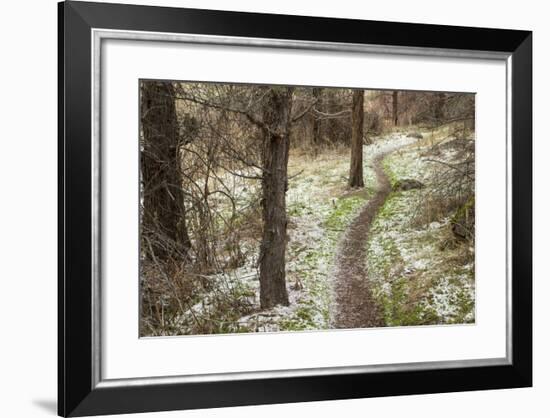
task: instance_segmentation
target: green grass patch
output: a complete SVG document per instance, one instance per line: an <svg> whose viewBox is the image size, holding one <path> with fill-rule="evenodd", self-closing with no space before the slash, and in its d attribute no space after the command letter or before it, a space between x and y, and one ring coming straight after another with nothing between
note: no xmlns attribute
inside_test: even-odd
<svg viewBox="0 0 550 418"><path fill-rule="evenodd" d="M329 229L336 230L343 230L351 222L352 218L365 203L367 199L364 195L352 195L351 196L343 197L334 201L334 206L328 217L324 222L324 226Z"/></svg>

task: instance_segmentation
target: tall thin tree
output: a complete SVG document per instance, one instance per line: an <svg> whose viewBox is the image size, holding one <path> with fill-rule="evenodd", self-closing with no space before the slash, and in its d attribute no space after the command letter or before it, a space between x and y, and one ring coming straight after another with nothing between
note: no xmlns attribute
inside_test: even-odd
<svg viewBox="0 0 550 418"><path fill-rule="evenodd" d="M320 145L321 141L321 137L320 122L318 116L314 114L311 115L312 127L311 125L312 133L312 142L316 148ZM320 104L322 92L322 88L312 88L312 95L317 104L316 106L321 110L321 104Z"/></svg>
<svg viewBox="0 0 550 418"><path fill-rule="evenodd" d="M445 111L446 94L443 92L437 92L435 95L435 100L434 115L435 121L439 123L444 119Z"/></svg>
<svg viewBox="0 0 550 418"><path fill-rule="evenodd" d="M393 122L394 126L397 126L398 124L398 92L399 91L395 90L392 95L392 102L393 118Z"/></svg>
<svg viewBox="0 0 550 418"><path fill-rule="evenodd" d="M349 186L352 187L364 187L363 172L363 132L364 110L364 90L353 90L352 107L351 155L350 165Z"/></svg>

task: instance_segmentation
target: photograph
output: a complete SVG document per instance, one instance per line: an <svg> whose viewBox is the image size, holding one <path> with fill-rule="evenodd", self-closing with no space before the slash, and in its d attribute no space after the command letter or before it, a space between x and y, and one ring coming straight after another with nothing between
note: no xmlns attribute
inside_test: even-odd
<svg viewBox="0 0 550 418"><path fill-rule="evenodd" d="M139 79L139 177L140 337L324 330L475 324L475 93L463 92L384 90L332 87L238 84L177 80Z"/></svg>
<svg viewBox="0 0 550 418"><path fill-rule="evenodd" d="M57 105L29 113L29 96L15 83L13 104L24 110L21 121L5 125L9 128L57 126L57 146L50 154L57 181L50 190L43 188L45 170L28 170L45 162L44 133L33 135L36 147L21 139L21 152L5 152L16 167L6 176L14 191L29 198L5 207L27 214L21 223L8 216L15 235L9 245L21 253L10 277L29 266L43 288L45 263L57 265L57 292L51 288L57 311L45 305L41 311L57 317L57 324L24 333L16 348L51 338L50 351L36 357L29 377L16 366L9 379L39 383L41 366L54 370L51 356L57 351L57 386L50 377L50 396L38 396L30 413L16 397L12 407L31 417L42 406L63 416L90 416L209 409L217 411L265 411L270 416L290 415L349 416L369 410L386 415L445 410L465 417L488 409L503 417L522 415L525 404L535 408L549 382L534 384L534 354L533 300L549 292L533 291L533 158L546 159L545 152L533 153L533 32L547 30L540 16L538 24L528 12L494 13L495 7L459 8L451 16L429 7L362 7L330 3L330 7L273 9L255 4L238 6L157 5L71 1L57 3L57 37L50 49L19 47L14 57L45 80L28 84L33 88L57 90ZM47 213L36 193L49 195L58 223L39 222L44 228L57 229L57 247L30 240L21 230ZM20 280L27 288L9 295L31 295L33 307L45 303L45 289L29 292L28 280ZM37 244L34 256L47 261L29 263L28 242ZM505 401L495 403L496 389L506 389ZM7 322L17 328L37 317ZM20 35L34 46L37 36ZM37 26L53 40L55 31ZM33 160L22 165L16 155Z"/></svg>

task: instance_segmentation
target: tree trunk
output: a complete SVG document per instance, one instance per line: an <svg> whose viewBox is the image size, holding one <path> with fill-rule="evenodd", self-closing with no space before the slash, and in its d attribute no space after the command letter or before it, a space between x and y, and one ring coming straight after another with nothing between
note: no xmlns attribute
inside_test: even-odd
<svg viewBox="0 0 550 418"><path fill-rule="evenodd" d="M263 121L266 125L263 129L264 152L263 159L262 192L263 236L260 251L260 300L262 309L267 309L279 304L289 305L285 276L285 257L287 238L286 193L288 185L287 172L289 145L289 132L291 115L292 93L292 88L272 87L268 93L263 111Z"/></svg>
<svg viewBox="0 0 550 418"><path fill-rule="evenodd" d="M434 115L435 119L438 123L442 122L444 118L444 108L446 100L446 96L444 92L440 92L436 93L436 103Z"/></svg>
<svg viewBox="0 0 550 418"><path fill-rule="evenodd" d="M398 91L393 91L393 120L394 126L397 126L398 124Z"/></svg>
<svg viewBox="0 0 550 418"><path fill-rule="evenodd" d="M148 240L155 257L161 259L177 256L187 257L191 245L186 225L184 199L180 174L181 158L178 141L178 127L174 97L174 91L171 83L163 82L143 81L141 89L141 121L143 139L141 157L141 173L143 189L143 205L142 228L143 234Z"/></svg>
<svg viewBox="0 0 550 418"><path fill-rule="evenodd" d="M364 101L364 94L363 90L353 90L352 117L351 153L351 155L349 182L349 187L364 187L363 174L363 131L364 109L363 105Z"/></svg>
<svg viewBox="0 0 550 418"><path fill-rule="evenodd" d="M320 130L320 123L319 119L317 115L313 114L312 116L312 142L315 148L319 146L321 141ZM313 98L317 101L316 108L320 109L321 89L319 88L313 88L312 90Z"/></svg>
<svg viewBox="0 0 550 418"><path fill-rule="evenodd" d="M348 138L342 138L341 134L342 132L338 120L335 118L328 118L325 122L325 127L327 139L329 143L334 144L341 142L347 141ZM326 105L325 112L331 114L336 113L340 110L337 95L337 89L329 88L324 90L324 97L326 101Z"/></svg>

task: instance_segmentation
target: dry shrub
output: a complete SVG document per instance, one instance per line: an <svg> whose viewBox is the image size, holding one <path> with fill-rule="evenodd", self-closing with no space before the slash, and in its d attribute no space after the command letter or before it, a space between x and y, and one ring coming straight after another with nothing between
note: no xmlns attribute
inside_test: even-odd
<svg viewBox="0 0 550 418"><path fill-rule="evenodd" d="M170 334L170 326L192 301L193 297L208 287L208 283L202 277L187 273L176 263L172 262L168 263L156 264L151 260L143 260L141 268L141 296L140 335L145 336Z"/></svg>
<svg viewBox="0 0 550 418"><path fill-rule="evenodd" d="M417 202L414 214L411 219L411 226L417 228L421 228L426 226L433 222L439 222L454 212L464 204L464 198L448 197L433 193L426 193L421 195L419 201Z"/></svg>
<svg viewBox="0 0 550 418"><path fill-rule="evenodd" d="M169 264L165 263L161 266L155 266L145 262L142 268L140 331L141 336L177 335L184 334L205 334L235 332L239 332L237 319L252 312L254 305L254 294L249 288L222 275L208 276L196 272L183 270L173 263Z"/></svg>
<svg viewBox="0 0 550 418"><path fill-rule="evenodd" d="M366 111L364 117L364 129L367 135L380 135L384 129L383 122L378 113L373 111Z"/></svg>

